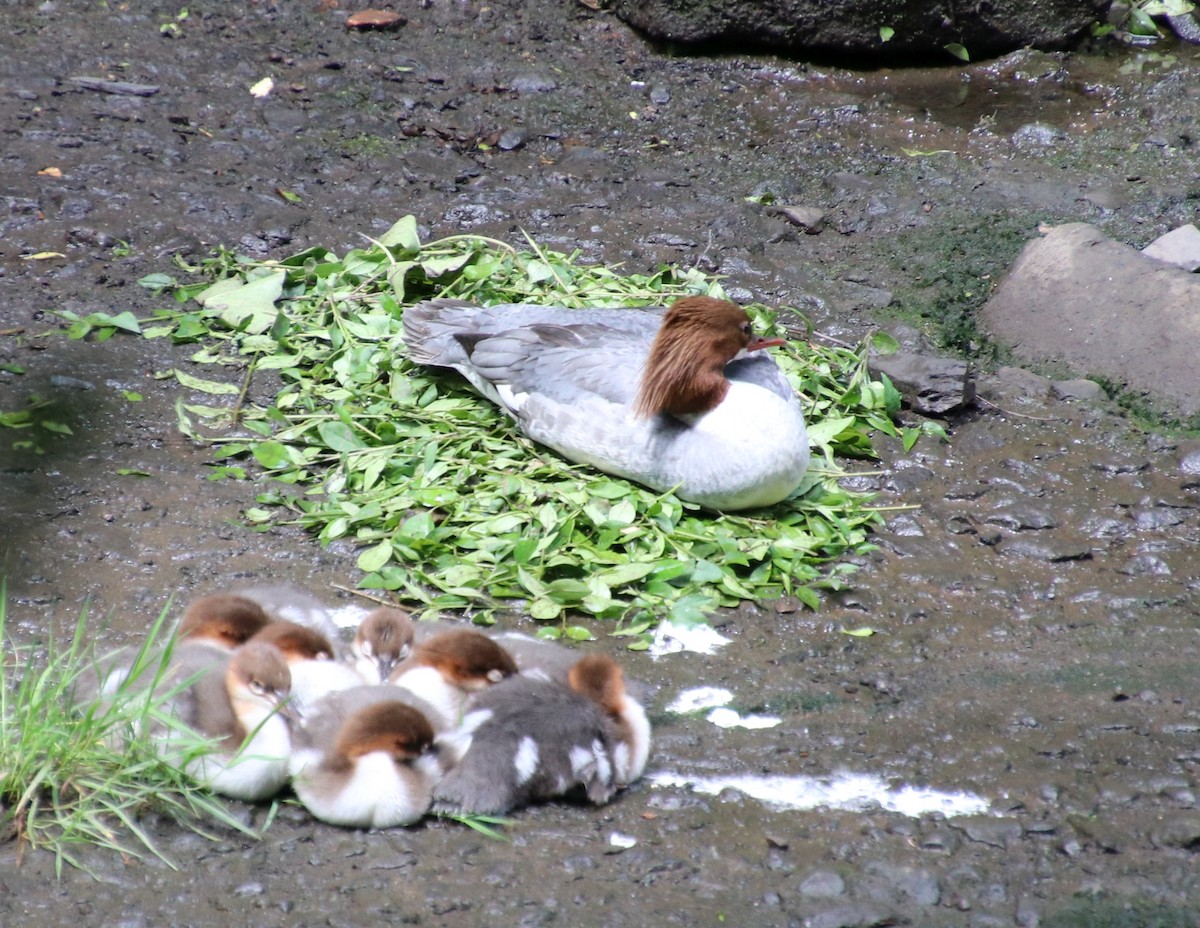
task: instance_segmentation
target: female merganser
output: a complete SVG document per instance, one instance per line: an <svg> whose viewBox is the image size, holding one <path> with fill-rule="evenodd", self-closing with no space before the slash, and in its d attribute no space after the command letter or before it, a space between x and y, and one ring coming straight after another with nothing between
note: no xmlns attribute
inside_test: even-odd
<svg viewBox="0 0 1200 928"><path fill-rule="evenodd" d="M380 684L386 681L393 669L410 654L414 639L414 626L410 615L403 610L390 607L380 607L365 616L360 624L350 649L352 661L355 669L365 682L372 684Z"/></svg>
<svg viewBox="0 0 1200 928"><path fill-rule="evenodd" d="M624 694L620 668L607 656L593 655L579 661L567 687L550 680L521 676L508 679L477 696L457 733L444 741L447 752L453 752L456 762L433 791L437 809L485 814L501 814L534 801L580 793L596 805L607 803L618 789L635 780L642 773L649 750L650 729L642 708Z"/></svg>
<svg viewBox="0 0 1200 928"><path fill-rule="evenodd" d="M305 718L317 701L329 693L362 685L364 681L352 666L335 659L335 649L328 639L317 630L289 621L278 620L271 622L251 638L251 642L264 642L272 645L283 654L291 674L290 710L299 719Z"/></svg>
<svg viewBox="0 0 1200 928"><path fill-rule="evenodd" d="M518 667L507 651L486 635L473 630L455 629L432 636L417 645L410 656L393 670L387 681L390 685L407 688L432 706L437 717L430 720L438 727L453 727L458 725L470 697L518 672Z"/></svg>
<svg viewBox="0 0 1200 928"><path fill-rule="evenodd" d="M432 800L432 787L442 773L434 746L434 728L421 712L404 702L394 698L367 704L339 718L331 704L322 703L322 724L304 727L297 734L298 748L292 757L293 788L303 805L319 820L343 826L384 828L413 823L427 812ZM399 688L379 686L365 689L400 692Z"/></svg>
<svg viewBox="0 0 1200 928"><path fill-rule="evenodd" d="M571 459L719 511L766 506L783 500L799 486L808 468L809 448L803 415L793 388L763 349L785 341L754 336L747 312L734 304L708 297L684 297L667 310L567 309L513 303L483 308L457 300L435 299L414 305L404 312L405 343L414 363L459 370L476 389L511 415L526 435Z"/></svg>
<svg viewBox="0 0 1200 928"><path fill-rule="evenodd" d="M286 784L291 743L289 726L281 711L288 696L291 680L287 663L277 648L264 642L248 642L223 663L212 665L195 649L180 648L172 656L172 671L169 685L185 687L169 697L170 711L182 725L216 742L214 751L181 760L184 768L194 778L220 794L252 802L274 796ZM168 752L180 746L180 740L169 735L163 740Z"/></svg>

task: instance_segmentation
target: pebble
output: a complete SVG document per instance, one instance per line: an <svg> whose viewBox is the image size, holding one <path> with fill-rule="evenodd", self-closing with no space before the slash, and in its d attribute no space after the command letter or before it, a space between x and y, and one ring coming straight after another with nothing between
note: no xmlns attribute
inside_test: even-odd
<svg viewBox="0 0 1200 928"><path fill-rule="evenodd" d="M516 76L510 83L510 89L520 94L548 93L557 89L558 83L550 77L537 73L530 72Z"/></svg>
<svg viewBox="0 0 1200 928"><path fill-rule="evenodd" d="M831 898L843 895L846 891L846 885L844 879L834 871L826 869L821 869L810 872L801 882L798 889L801 895L812 898Z"/></svg>
<svg viewBox="0 0 1200 928"><path fill-rule="evenodd" d="M517 149L525 145L528 140L529 136L528 132L523 129L511 128L504 131L501 135L497 143L498 147L502 150L509 151Z"/></svg>
<svg viewBox="0 0 1200 928"><path fill-rule="evenodd" d="M1000 848L1004 848L1021 838L1023 830L1018 822L1000 819L977 817L955 819L955 827L963 832L971 841Z"/></svg>
<svg viewBox="0 0 1200 928"><path fill-rule="evenodd" d="M864 890L881 901L910 902L923 906L936 906L941 898L941 891L936 877L929 871L921 868L892 864L880 861L872 861L863 866L864 874L876 879L871 882L864 881Z"/></svg>

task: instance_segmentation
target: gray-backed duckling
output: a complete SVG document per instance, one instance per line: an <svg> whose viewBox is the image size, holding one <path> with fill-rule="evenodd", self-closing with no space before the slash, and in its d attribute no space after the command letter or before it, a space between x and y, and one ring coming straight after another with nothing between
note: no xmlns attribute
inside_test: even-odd
<svg viewBox="0 0 1200 928"><path fill-rule="evenodd" d="M392 607L380 607L369 613L360 624L350 648L353 665L358 674L367 684L380 684L385 682L395 667L410 655L414 640L414 624L408 612Z"/></svg>
<svg viewBox="0 0 1200 928"><path fill-rule="evenodd" d="M527 676L511 678L477 695L457 734L446 739L446 747L458 760L434 790L436 809L483 814L500 814L542 799L579 796L596 805L607 803L616 792L641 776L649 750L650 728L643 709L624 692L622 672L614 660L601 654L578 660L569 677L569 685Z"/></svg>

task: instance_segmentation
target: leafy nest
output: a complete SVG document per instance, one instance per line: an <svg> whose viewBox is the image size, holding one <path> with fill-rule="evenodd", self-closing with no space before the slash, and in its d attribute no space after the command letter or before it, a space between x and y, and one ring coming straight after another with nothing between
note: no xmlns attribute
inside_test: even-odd
<svg viewBox="0 0 1200 928"><path fill-rule="evenodd" d="M872 457L871 432L900 437L909 448L919 433L893 424L901 399L890 383L870 379L865 347L819 347L797 338L776 359L801 395L809 425L815 465L793 497L765 510L717 516L665 494L567 462L523 437L510 420L454 374L415 367L403 354L402 307L430 296L451 296L482 303L527 302L571 307L665 305L686 294L725 297L719 282L694 270L665 267L650 275L627 275L528 243L525 250L471 234L420 243L415 219L407 215L377 240L340 258L320 246L279 262L256 262L225 252L187 271L206 279L182 285L165 273L144 278L143 285L173 294L183 309L160 310L152 323L116 326L199 346L192 360L232 375L216 379L174 370L181 386L224 401L178 402L180 428L189 435L215 443L218 475L247 479L249 462L276 482L245 515L257 527L288 521L309 528L325 544L345 539L358 545L359 586L432 611L462 610L483 621L521 599L549 635L588 636L586 629L568 624L573 614L618 620L613 634L631 636L639 648L658 619L691 622L720 607L790 595L816 609L821 588L838 587L852 567L838 558L869 549L868 529L880 519L868 496L840 487L835 456ZM248 401L252 377L278 377L278 390L264 405ZM747 307L768 335L792 335L764 307ZM108 320L76 320L77 333L106 328Z"/></svg>

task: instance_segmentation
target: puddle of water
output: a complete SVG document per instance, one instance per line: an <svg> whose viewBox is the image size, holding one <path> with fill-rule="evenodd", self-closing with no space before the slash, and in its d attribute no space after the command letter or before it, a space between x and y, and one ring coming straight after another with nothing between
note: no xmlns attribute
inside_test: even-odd
<svg viewBox="0 0 1200 928"><path fill-rule="evenodd" d="M820 778L804 776L762 776L750 774L735 774L726 776L692 777L670 772L660 772L647 775L651 785L658 788L687 788L706 795L716 795L730 787L776 810L810 810L820 808L850 811L866 811L879 808L913 817L939 812L948 817L987 813L990 804L984 799L968 792L949 792L905 785L895 789L883 778L871 774L842 773Z"/></svg>

